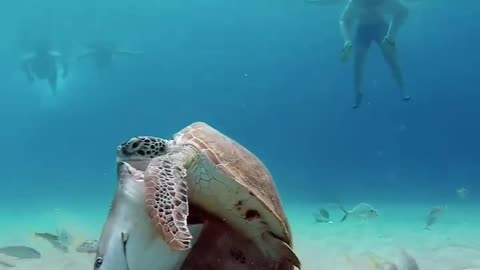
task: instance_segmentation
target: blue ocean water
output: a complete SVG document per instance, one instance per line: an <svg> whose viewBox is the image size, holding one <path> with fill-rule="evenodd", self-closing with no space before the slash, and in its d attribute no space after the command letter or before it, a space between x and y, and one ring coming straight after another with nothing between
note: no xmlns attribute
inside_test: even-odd
<svg viewBox="0 0 480 270"><path fill-rule="evenodd" d="M204 121L241 143L261 158L272 172L284 203L308 203L313 209L325 201L406 203L453 204L460 202L455 189L466 186L472 194L467 203L478 203L480 171L479 84L478 68L480 40L478 36L480 4L473 0L463 2L423 0L411 7L410 17L397 40L408 91L414 99L410 104L401 102L395 85L378 49L373 47L369 55L365 77L365 106L357 110L350 109L353 100L352 67L338 61L343 43L337 21L344 4L330 6L308 5L301 1L221 1L217 0L153 1L92 1L18 0L4 5L1 11L0 76L1 165L2 179L0 203L26 211L41 211L45 208L86 204L107 209L116 185L116 146L133 136L152 135L167 138L194 121ZM19 68L19 58L27 52L35 38L47 38L71 60L70 76L60 84L58 96L53 97L44 81L29 85ZM76 61L83 45L96 40L112 40L121 48L144 51L141 56L116 56L113 70L98 72L91 61Z"/></svg>

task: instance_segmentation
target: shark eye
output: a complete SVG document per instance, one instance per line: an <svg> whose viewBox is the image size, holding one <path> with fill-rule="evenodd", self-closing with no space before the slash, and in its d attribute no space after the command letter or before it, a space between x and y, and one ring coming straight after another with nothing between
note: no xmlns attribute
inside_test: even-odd
<svg viewBox="0 0 480 270"><path fill-rule="evenodd" d="M97 257L94 264L95 269L96 269L100 268L103 262L103 258L101 257Z"/></svg>

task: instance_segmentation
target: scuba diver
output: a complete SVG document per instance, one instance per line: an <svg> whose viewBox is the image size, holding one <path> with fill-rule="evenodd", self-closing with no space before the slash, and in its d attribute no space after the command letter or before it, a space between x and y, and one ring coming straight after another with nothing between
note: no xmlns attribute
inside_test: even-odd
<svg viewBox="0 0 480 270"><path fill-rule="evenodd" d="M23 72L25 73L30 82L34 82L36 78L40 80L44 79L48 80L49 85L53 95L56 96L57 92L58 77L60 65L63 73L61 77L66 78L68 74L68 66L65 58L59 52L51 50L47 42L41 42L36 45L34 52L28 55L22 59L21 67Z"/></svg>
<svg viewBox="0 0 480 270"><path fill-rule="evenodd" d="M108 69L112 68L113 64L113 55L138 55L143 53L141 52L121 50L116 49L114 45L110 42L96 42L96 43L89 45L86 53L78 57L78 60L89 57L93 58L93 60L97 68L101 70Z"/></svg>
<svg viewBox="0 0 480 270"><path fill-rule="evenodd" d="M354 81L355 101L352 107L355 109L361 105L363 94L362 87L364 67L367 54L372 42L378 44L381 49L385 62L387 63L400 90L402 100L407 102L411 100L411 97L405 93L403 75L399 63L397 52L395 39L399 30L406 20L408 15L408 7L400 0L349 0L341 16L339 24L344 41L344 46L342 52L342 62L348 62L353 49ZM356 25L355 36L353 36L353 29L355 23ZM387 17L392 17L387 23Z"/></svg>

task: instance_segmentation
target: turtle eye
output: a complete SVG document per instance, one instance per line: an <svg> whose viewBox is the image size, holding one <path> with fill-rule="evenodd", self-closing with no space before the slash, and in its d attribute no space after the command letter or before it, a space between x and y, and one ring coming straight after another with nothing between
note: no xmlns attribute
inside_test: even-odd
<svg viewBox="0 0 480 270"><path fill-rule="evenodd" d="M101 266L103 262L103 258L101 257L97 257L95 260L95 261L94 265L95 269L99 269Z"/></svg>

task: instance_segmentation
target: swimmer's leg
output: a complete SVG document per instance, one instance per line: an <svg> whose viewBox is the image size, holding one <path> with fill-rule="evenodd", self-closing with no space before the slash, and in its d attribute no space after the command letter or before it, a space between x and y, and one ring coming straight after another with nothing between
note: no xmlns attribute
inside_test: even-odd
<svg viewBox="0 0 480 270"><path fill-rule="evenodd" d="M368 52L369 46L359 44L359 45L354 48L354 84L354 88L355 100L353 106L354 110L360 106L362 101L363 95L362 87L363 83L364 68L367 54Z"/></svg>
<svg viewBox="0 0 480 270"><path fill-rule="evenodd" d="M359 25L357 29L356 36L353 45L353 50L354 58L353 62L354 68L354 89L355 99L353 107L354 109L358 108L361 104L363 96L362 86L363 84L364 69L366 58L374 36L375 32L372 30L370 25Z"/></svg>
<svg viewBox="0 0 480 270"><path fill-rule="evenodd" d="M401 96L404 101L408 101L412 98L411 97L407 95L405 90L404 83L403 73L399 64L399 61L397 52L395 47L393 47L386 45L380 45L383 55L383 56L391 71L394 79L399 87Z"/></svg>
<svg viewBox="0 0 480 270"><path fill-rule="evenodd" d="M58 95L57 94L57 85L58 79L57 81L57 76L56 74L51 76L48 79L48 80L53 97L54 96Z"/></svg>
<svg viewBox="0 0 480 270"><path fill-rule="evenodd" d="M385 61L389 67L392 73L394 79L399 87L401 96L404 101L408 101L412 98L407 95L405 91L403 73L399 64L398 54L396 47L388 44L384 44L384 38L388 31L389 26L385 21L378 23L375 38L375 42L380 46Z"/></svg>

